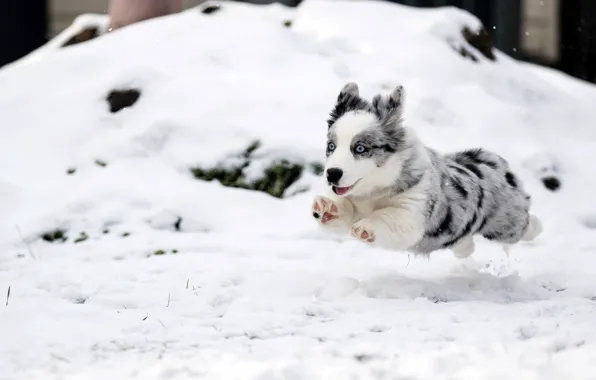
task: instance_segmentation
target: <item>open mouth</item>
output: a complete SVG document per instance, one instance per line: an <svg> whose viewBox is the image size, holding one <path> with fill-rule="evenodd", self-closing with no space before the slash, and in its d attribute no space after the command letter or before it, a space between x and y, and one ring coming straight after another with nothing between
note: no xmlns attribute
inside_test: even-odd
<svg viewBox="0 0 596 380"><path fill-rule="evenodd" d="M347 187L344 187L332 186L332 189L334 193L341 196L341 195L345 195L351 191L358 182L359 180L352 185Z"/></svg>

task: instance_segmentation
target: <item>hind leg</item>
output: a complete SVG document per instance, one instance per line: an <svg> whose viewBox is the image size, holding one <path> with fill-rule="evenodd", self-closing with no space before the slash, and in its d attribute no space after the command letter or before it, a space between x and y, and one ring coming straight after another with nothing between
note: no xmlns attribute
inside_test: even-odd
<svg viewBox="0 0 596 380"><path fill-rule="evenodd" d="M494 229L491 231L483 231L482 235L489 240L499 243L502 247L507 256L509 256L510 251L513 246L521 241L530 241L535 239L542 231L542 225L539 219L535 216L530 214L526 220L526 224L524 228L515 228L513 224L509 229Z"/></svg>
<svg viewBox="0 0 596 380"><path fill-rule="evenodd" d="M475 247L472 234L460 240L460 241L451 249L455 257L459 259L463 259L468 257L474 253Z"/></svg>
<svg viewBox="0 0 596 380"><path fill-rule="evenodd" d="M541 234L542 230L543 230L541 221L534 215L531 214L529 218L529 222L525 232L521 240L526 241L531 241Z"/></svg>

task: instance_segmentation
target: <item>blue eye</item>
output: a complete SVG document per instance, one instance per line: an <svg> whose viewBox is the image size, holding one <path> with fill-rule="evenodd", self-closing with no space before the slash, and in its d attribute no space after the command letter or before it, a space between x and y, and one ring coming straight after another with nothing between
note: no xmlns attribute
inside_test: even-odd
<svg viewBox="0 0 596 380"><path fill-rule="evenodd" d="M364 146L359 144L357 146L356 144L355 151L356 153L360 153L360 154L365 152L366 150Z"/></svg>
<svg viewBox="0 0 596 380"><path fill-rule="evenodd" d="M329 142L327 148L330 151L334 151L336 147L334 143L333 142Z"/></svg>

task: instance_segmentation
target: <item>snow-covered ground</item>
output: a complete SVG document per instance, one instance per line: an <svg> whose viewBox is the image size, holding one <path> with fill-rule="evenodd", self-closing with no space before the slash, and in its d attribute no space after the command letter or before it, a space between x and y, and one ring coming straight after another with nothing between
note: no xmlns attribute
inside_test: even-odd
<svg viewBox="0 0 596 380"><path fill-rule="evenodd" d="M0 308L0 379L244 379L248 380L429 379L596 379L596 202L592 189L596 188L596 88L553 71L518 62L499 52L494 63L477 54L478 62L463 58L455 50L466 45L459 30L480 25L473 16L455 9L422 10L387 3L307 0L296 10L275 6L254 6L224 2L220 11L204 15L194 8L179 15L143 22L63 50L52 45L0 72L0 295L7 295ZM518 245L507 258L499 247L478 239L476 255L462 262L447 251L436 252L429 260L369 247L348 238L340 241L319 231L310 214L311 198L325 188L320 178L307 173L298 181L310 190L281 200L260 192L229 188L192 178L189 167L217 165L260 139L259 158L249 170L255 177L266 163L280 156L304 163L323 162L327 116L340 88L355 79L368 97L403 82L407 91L406 120L426 143L443 152L482 145L507 157L533 196L535 213L542 218L546 231L535 243ZM143 94L134 106L112 115L104 98L111 89L128 86L139 88ZM539 179L554 171L563 184L558 192L547 191ZM46 242L40 235L58 229L66 230L67 242ZM81 21L103 23L102 15ZM294 20L291 29L282 25L286 19Z"/></svg>

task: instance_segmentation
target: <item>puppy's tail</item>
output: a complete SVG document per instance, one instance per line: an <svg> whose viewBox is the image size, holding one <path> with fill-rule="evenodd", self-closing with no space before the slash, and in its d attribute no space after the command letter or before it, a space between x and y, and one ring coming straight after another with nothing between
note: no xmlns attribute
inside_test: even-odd
<svg viewBox="0 0 596 380"><path fill-rule="evenodd" d="M531 241L533 240L542 233L543 229L541 221L534 215L530 213L529 221L528 225L524 234L522 238L522 240L527 241Z"/></svg>

